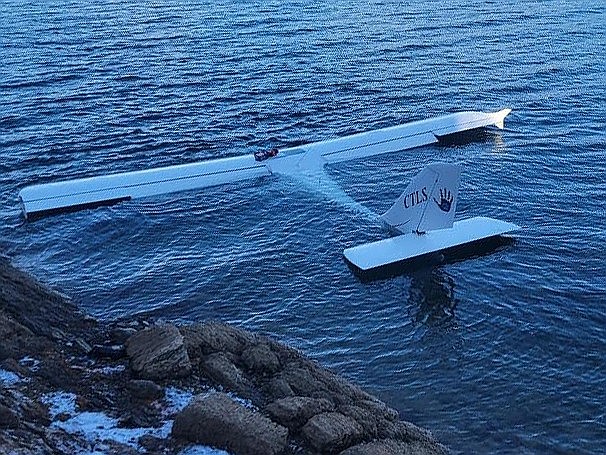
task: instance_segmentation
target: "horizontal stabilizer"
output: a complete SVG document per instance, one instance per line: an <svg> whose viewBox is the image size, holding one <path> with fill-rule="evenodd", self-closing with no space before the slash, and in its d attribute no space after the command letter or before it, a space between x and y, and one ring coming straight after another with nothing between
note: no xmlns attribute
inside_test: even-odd
<svg viewBox="0 0 606 455"><path fill-rule="evenodd" d="M473 242L508 233L519 229L519 226L512 223L485 217L476 217L455 222L452 228L430 231L424 234L410 233L358 246L344 250L344 255L347 260L361 271L365 271L409 260L417 257Z"/></svg>

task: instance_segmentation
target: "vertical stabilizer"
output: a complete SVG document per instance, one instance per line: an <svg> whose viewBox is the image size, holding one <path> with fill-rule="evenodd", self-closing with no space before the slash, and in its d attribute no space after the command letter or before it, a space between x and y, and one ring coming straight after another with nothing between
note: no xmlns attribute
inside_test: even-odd
<svg viewBox="0 0 606 455"><path fill-rule="evenodd" d="M504 129L504 121L505 117L511 113L511 109L504 109L502 110L497 112L493 114L495 118L495 122L494 124L497 128L502 129Z"/></svg>
<svg viewBox="0 0 606 455"><path fill-rule="evenodd" d="M453 225L459 186L461 170L459 165L440 163L436 163L428 166L415 176L406 189L387 212L380 217L392 228L402 233L419 232L449 228Z"/></svg>

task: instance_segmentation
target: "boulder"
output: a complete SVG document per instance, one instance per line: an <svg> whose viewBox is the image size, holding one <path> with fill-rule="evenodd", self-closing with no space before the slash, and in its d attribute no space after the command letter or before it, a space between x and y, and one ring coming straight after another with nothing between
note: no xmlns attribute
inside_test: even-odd
<svg viewBox="0 0 606 455"><path fill-rule="evenodd" d="M131 368L135 374L144 379L159 380L170 378L186 376L190 374L192 366L185 346L183 337L175 325L166 324L149 327L136 333L127 340L126 347L126 352L130 360Z"/></svg>
<svg viewBox="0 0 606 455"><path fill-rule="evenodd" d="M188 352L192 358L200 357L206 355L217 352L228 352L239 356L248 346L257 342L257 336L244 330L217 322L209 322L202 324L197 324L180 328L182 332Z"/></svg>
<svg viewBox="0 0 606 455"><path fill-rule="evenodd" d="M287 365L281 373L280 378L285 381L296 395L313 397L318 391L325 390L325 386L321 381L317 379L308 365L307 365L294 362Z"/></svg>
<svg viewBox="0 0 606 455"><path fill-rule="evenodd" d="M337 408L338 412L352 418L362 427L364 435L364 439L368 440L376 438L379 432L379 428L381 428L388 424L386 420L375 414L355 405L342 405Z"/></svg>
<svg viewBox="0 0 606 455"><path fill-rule="evenodd" d="M317 399L306 397L290 397L277 400L269 404L265 410L274 421L294 431L298 431L312 417L323 412L334 411L334 405L330 401L323 399Z"/></svg>
<svg viewBox="0 0 606 455"><path fill-rule="evenodd" d="M399 415L398 411L388 406L383 402L376 399L370 400L360 400L357 404L373 414L379 417L381 417L389 421L396 421L399 419Z"/></svg>
<svg viewBox="0 0 606 455"><path fill-rule="evenodd" d="M266 376L273 374L279 371L281 367L279 359L267 343L258 343L260 344L250 346L244 350L241 356L241 361L248 370L257 375Z"/></svg>
<svg viewBox="0 0 606 455"><path fill-rule="evenodd" d="M234 392L245 397L250 398L253 393L254 388L251 382L244 376L243 372L222 353L216 353L210 355L204 359L200 365L202 373L209 379L217 385Z"/></svg>
<svg viewBox="0 0 606 455"><path fill-rule="evenodd" d="M273 377L268 381L264 384L263 389L264 394L269 402L273 401L277 399L295 396L294 392L286 380L281 377Z"/></svg>
<svg viewBox="0 0 606 455"><path fill-rule="evenodd" d="M397 421L395 422L391 422L379 429L379 437L383 439L389 439L407 442L411 442L415 441L425 443L431 445L438 444L437 441L430 431L419 427L409 422L403 421Z"/></svg>
<svg viewBox="0 0 606 455"><path fill-rule="evenodd" d="M108 345L96 344L92 346L89 356L94 358L101 359L105 359L118 360L126 357L126 351L124 345Z"/></svg>
<svg viewBox="0 0 606 455"><path fill-rule="evenodd" d="M363 437L363 428L352 418L336 412L329 412L316 415L309 420L302 429L302 434L311 446L316 450L322 453L333 453L347 448L361 441Z"/></svg>
<svg viewBox="0 0 606 455"><path fill-rule="evenodd" d="M192 442L207 445L226 450L236 455L276 455L284 452L288 444L288 430L255 412L232 400L228 395L216 392L211 394L197 396L187 407L176 416L172 431L172 436Z"/></svg>

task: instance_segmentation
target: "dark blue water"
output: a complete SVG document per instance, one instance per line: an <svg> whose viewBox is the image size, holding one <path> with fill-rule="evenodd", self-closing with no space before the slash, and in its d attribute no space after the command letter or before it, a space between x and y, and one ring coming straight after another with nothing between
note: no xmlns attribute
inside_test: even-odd
<svg viewBox="0 0 606 455"><path fill-rule="evenodd" d="M431 430L456 453L600 453L606 446L606 137L606 8L600 0L489 2L409 0L308 2L289 0L187 2L182 0L138 1L2 1L0 10L0 248L19 265L72 296L84 310L106 320L146 312L175 322L217 318L269 333L297 347L389 401L406 418ZM27 184L251 153L261 148L289 146L463 110L496 110L513 107L504 130L478 142L447 147L430 147L333 167L329 172L351 196L377 211L386 209L420 166L435 159L465 164L458 216L489 215L522 225L517 242L490 255L367 283L354 277L342 260L342 249L386 236L382 230L360 214L285 179L272 178L203 191L166 196L23 223L16 193Z"/></svg>

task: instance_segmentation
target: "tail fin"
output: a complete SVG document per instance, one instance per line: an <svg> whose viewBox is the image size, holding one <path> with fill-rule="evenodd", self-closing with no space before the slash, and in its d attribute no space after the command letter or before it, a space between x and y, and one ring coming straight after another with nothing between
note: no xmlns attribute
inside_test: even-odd
<svg viewBox="0 0 606 455"><path fill-rule="evenodd" d="M429 165L416 175L406 189L387 212L382 215L381 219L394 229L402 233L423 232L452 227L454 220L461 170L461 166L452 164L439 163Z"/></svg>

